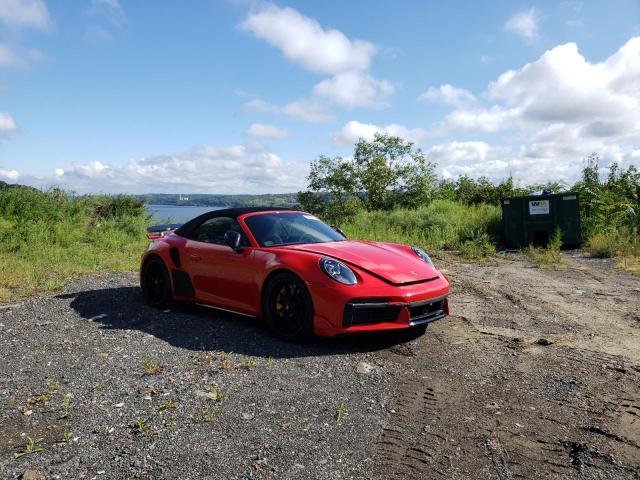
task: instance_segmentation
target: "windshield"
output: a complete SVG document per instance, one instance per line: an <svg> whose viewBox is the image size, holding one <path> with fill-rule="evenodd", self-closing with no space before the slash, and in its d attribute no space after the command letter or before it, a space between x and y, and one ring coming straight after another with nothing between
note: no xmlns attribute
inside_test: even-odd
<svg viewBox="0 0 640 480"><path fill-rule="evenodd" d="M285 245L313 243L321 243L345 240L345 237L337 232L317 218L309 214L297 212L289 213L273 213L254 215L246 218L245 222L258 243L262 247Z"/></svg>

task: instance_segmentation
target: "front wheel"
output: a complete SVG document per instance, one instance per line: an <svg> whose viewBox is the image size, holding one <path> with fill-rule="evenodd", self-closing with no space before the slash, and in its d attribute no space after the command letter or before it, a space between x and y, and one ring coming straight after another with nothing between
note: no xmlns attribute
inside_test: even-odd
<svg viewBox="0 0 640 480"><path fill-rule="evenodd" d="M292 273L284 272L278 274L271 279L265 289L263 307L264 317L273 334L284 340L294 342L302 342L309 339L313 333L313 307L311 297L303 281Z"/></svg>
<svg viewBox="0 0 640 480"><path fill-rule="evenodd" d="M165 308L171 305L172 301L171 284L168 271L163 261L159 258L154 256L148 259L144 264L141 277L141 285L144 298L150 306L158 308Z"/></svg>

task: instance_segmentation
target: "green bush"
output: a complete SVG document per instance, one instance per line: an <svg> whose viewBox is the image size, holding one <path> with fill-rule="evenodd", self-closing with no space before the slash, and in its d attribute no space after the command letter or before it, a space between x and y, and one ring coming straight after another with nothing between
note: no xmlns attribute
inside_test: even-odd
<svg viewBox="0 0 640 480"><path fill-rule="evenodd" d="M72 197L59 188L44 192L27 187L0 188L0 302L10 299L9 291L24 294L59 289L70 278L77 275L108 270L118 271L135 269L146 243L145 228L148 222L144 203L127 196L94 196Z"/></svg>
<svg viewBox="0 0 640 480"><path fill-rule="evenodd" d="M495 244L499 239L501 227L501 212L499 207L488 205L467 206L448 200L435 200L428 205L414 210L400 209L389 211L361 211L340 226L350 238L393 242L417 245L432 250L458 250L472 257L485 256L495 251Z"/></svg>
<svg viewBox="0 0 640 480"><path fill-rule="evenodd" d="M532 245L529 246L528 251L529 257L532 263L539 268L549 268L560 269L564 267L564 263L562 259L561 252L563 234L560 228L558 226L550 239L546 248L539 248Z"/></svg>
<svg viewBox="0 0 640 480"><path fill-rule="evenodd" d="M640 255L640 239L633 229L622 227L618 230L614 231L608 231L591 235L587 241L587 246L592 257L599 258L612 258L616 256L629 257Z"/></svg>

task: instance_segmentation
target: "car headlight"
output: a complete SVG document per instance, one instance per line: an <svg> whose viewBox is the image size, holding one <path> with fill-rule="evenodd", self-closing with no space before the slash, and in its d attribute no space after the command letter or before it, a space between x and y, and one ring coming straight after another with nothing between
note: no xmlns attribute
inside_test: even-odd
<svg viewBox="0 0 640 480"><path fill-rule="evenodd" d="M411 247L414 253L424 261L429 264L429 265L434 266L433 262L429 256L425 251L418 247L414 246Z"/></svg>
<svg viewBox="0 0 640 480"><path fill-rule="evenodd" d="M320 260L320 267L329 277L341 283L348 285L353 285L357 283L357 279L353 271L345 264L335 259L325 257Z"/></svg>

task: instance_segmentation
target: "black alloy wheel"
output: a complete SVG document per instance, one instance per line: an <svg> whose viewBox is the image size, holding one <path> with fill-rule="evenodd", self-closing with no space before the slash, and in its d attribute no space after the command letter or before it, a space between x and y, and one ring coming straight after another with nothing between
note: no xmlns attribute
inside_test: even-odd
<svg viewBox="0 0 640 480"><path fill-rule="evenodd" d="M151 257L144 265L141 279L143 295L149 305L158 308L164 308L170 305L172 299L171 290L171 285L168 272L162 260L156 257Z"/></svg>
<svg viewBox="0 0 640 480"><path fill-rule="evenodd" d="M273 333L281 339L293 342L302 342L309 339L313 333L313 307L310 295L303 281L292 273L282 272L272 278L265 290L264 317Z"/></svg>

